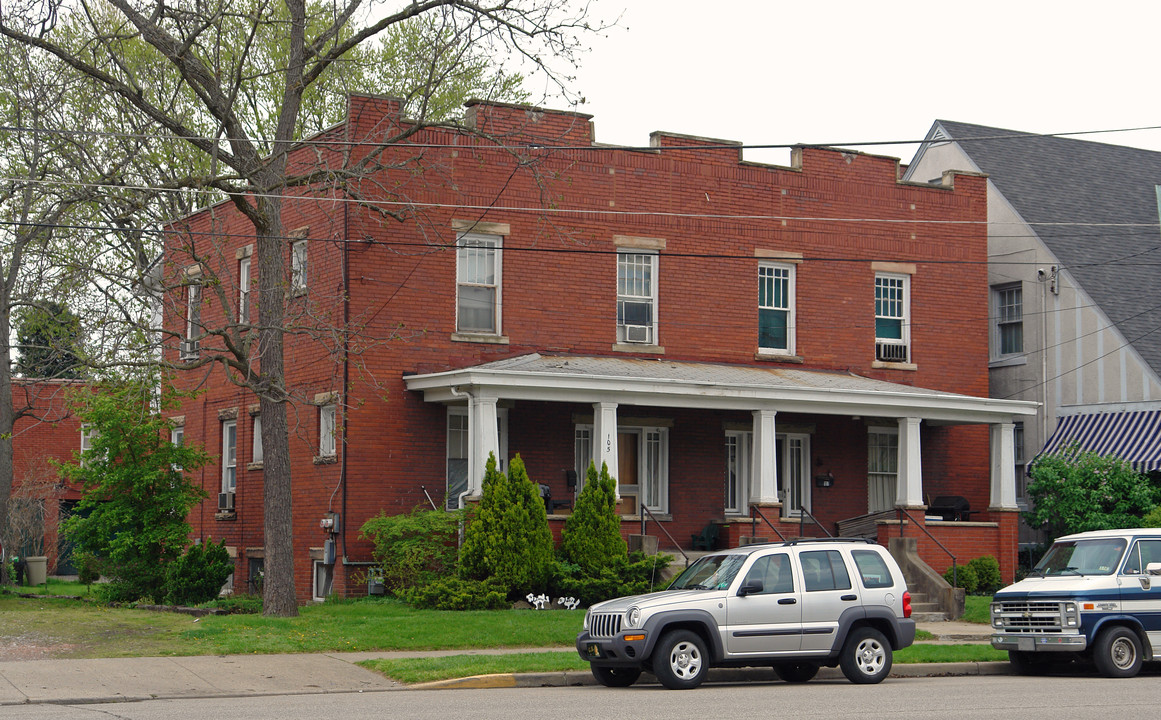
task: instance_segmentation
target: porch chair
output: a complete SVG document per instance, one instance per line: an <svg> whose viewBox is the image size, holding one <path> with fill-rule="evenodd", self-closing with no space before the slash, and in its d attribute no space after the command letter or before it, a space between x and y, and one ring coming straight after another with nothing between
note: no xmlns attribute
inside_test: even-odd
<svg viewBox="0 0 1161 720"><path fill-rule="evenodd" d="M715 550L718 542L720 527L717 523L709 522L700 533L691 535L692 543L692 549L697 550L701 549L708 550Z"/></svg>

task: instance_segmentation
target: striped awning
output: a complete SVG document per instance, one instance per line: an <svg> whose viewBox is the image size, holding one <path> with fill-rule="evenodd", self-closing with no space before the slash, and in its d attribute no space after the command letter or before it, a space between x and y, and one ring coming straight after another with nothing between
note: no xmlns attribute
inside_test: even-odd
<svg viewBox="0 0 1161 720"><path fill-rule="evenodd" d="M1138 471L1145 472L1161 469L1161 411L1134 411L1071 415L1060 418L1056 430L1037 457L1056 453L1076 444L1081 450L1092 451L1101 456L1114 455L1128 462Z"/></svg>

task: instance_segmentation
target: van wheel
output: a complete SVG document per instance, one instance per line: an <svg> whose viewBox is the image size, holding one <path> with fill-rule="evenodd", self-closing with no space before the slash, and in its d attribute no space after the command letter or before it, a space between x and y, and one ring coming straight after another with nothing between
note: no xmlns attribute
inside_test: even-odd
<svg viewBox="0 0 1161 720"><path fill-rule="evenodd" d="M654 673L663 686L669 689L693 689L702 683L708 671L708 659L703 641L695 633L685 630L674 630L662 636L655 647L652 659Z"/></svg>
<svg viewBox="0 0 1161 720"><path fill-rule="evenodd" d="M608 687L629 687L637 681L641 674L641 670L633 667L622 667L591 665L591 671L595 679L602 685Z"/></svg>
<svg viewBox="0 0 1161 720"><path fill-rule="evenodd" d="M804 683L809 681L815 677L819 670L819 666L813 663L799 662L794 663L776 663L773 667L775 672L780 679L788 683Z"/></svg>
<svg viewBox="0 0 1161 720"><path fill-rule="evenodd" d="M862 627L853 631L844 644L840 657L841 670L850 682L860 684L872 684L881 682L889 673L893 663L892 648L883 634L871 627Z"/></svg>
<svg viewBox="0 0 1161 720"><path fill-rule="evenodd" d="M1093 657L1097 670L1102 676L1112 678L1124 678L1137 676L1143 664L1141 643L1136 634L1128 628L1118 626L1107 629L1101 632L1093 646Z"/></svg>

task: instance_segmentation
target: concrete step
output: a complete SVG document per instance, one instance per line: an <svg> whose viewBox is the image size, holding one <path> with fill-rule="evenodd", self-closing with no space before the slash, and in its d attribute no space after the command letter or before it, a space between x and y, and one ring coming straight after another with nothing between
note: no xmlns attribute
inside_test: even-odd
<svg viewBox="0 0 1161 720"><path fill-rule="evenodd" d="M942 612L918 612L913 609L911 617L916 623L945 622L948 620L946 613Z"/></svg>
<svg viewBox="0 0 1161 720"><path fill-rule="evenodd" d="M912 603L912 613L945 613L941 606L935 603L926 603L918 604Z"/></svg>

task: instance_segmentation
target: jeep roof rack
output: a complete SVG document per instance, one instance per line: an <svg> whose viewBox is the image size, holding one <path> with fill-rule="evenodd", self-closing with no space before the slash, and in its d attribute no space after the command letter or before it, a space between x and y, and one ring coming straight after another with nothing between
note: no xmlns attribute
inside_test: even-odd
<svg viewBox="0 0 1161 720"><path fill-rule="evenodd" d="M812 543L823 543L846 542L872 544L877 544L875 540L871 538L861 537L837 537L815 538L796 538L786 541L783 545L790 546Z"/></svg>

